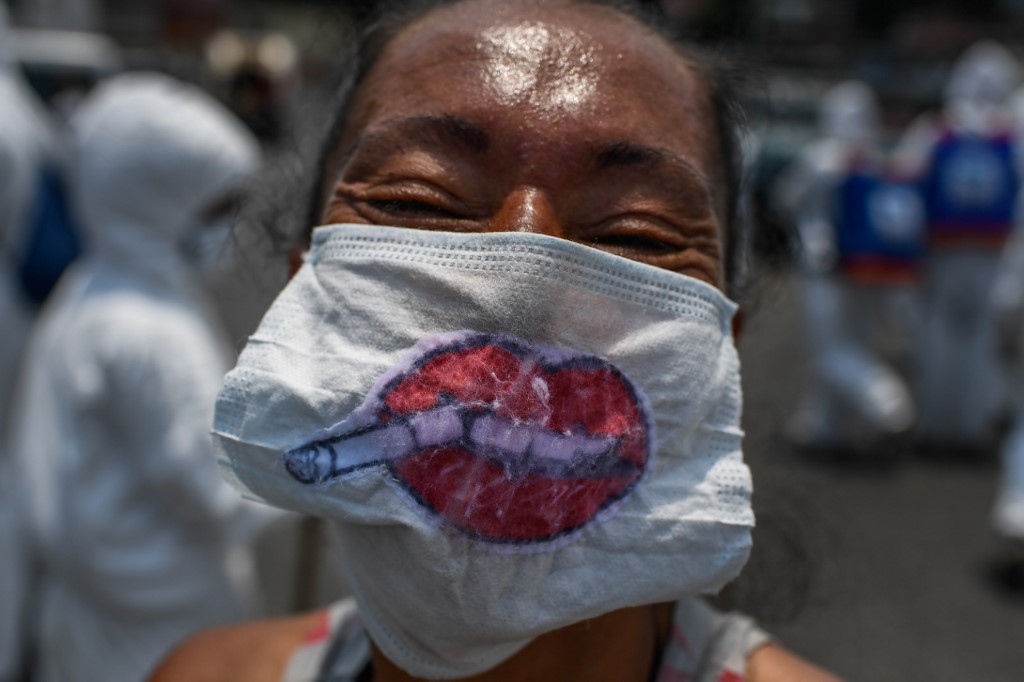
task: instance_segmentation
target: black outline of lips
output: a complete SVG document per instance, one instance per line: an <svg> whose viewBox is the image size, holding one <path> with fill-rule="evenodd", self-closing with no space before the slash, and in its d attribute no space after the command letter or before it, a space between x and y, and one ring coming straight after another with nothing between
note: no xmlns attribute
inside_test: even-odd
<svg viewBox="0 0 1024 682"><path fill-rule="evenodd" d="M495 544L526 545L545 543L570 535L587 526L609 508L626 498L642 479L653 458L653 422L642 399L631 381L611 363L598 357L580 352L565 360L553 363L545 360L532 344L508 335L471 332L465 336L420 353L409 367L379 387L374 387L358 411L371 405L374 414L387 414L386 422L378 418L374 423L337 434L315 438L287 451L284 457L285 468L294 479L306 485L329 484L359 470L385 465L394 481L421 507L448 525L475 539ZM589 466L584 477L571 465L561 465L574 473L565 477L557 464L546 463L541 455L521 455L518 460L509 451L480 453L475 443L465 440L482 418L502 420L491 412L458 405L455 397L442 391L434 407L427 411L396 415L385 404L385 397L428 363L439 357L487 346L497 347L522 360L530 357L547 376L566 369L600 369L609 371L626 390L639 416L643 429L644 463L639 465L617 456L623 437L574 435L563 438L584 442L604 441L603 450ZM539 474L553 480L634 476L633 480L620 491L606 498L587 521L542 537L525 539L496 537L468 528L426 502L417 490L396 471L393 463L436 448L458 446L473 456L499 463L512 480L528 474ZM388 437L389 433L408 440L409 451L392 457L378 455L350 465L339 465L337 444L362 438ZM447 411L453 414L461 423L462 438L440 444L418 442L414 420L424 415L435 415ZM325 456L331 461L327 471L320 471ZM410 360L408 355L400 365Z"/></svg>

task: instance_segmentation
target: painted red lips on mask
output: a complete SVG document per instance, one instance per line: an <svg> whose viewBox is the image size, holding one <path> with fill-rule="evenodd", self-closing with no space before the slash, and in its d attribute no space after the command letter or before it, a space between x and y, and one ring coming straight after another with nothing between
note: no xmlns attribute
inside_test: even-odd
<svg viewBox="0 0 1024 682"><path fill-rule="evenodd" d="M524 544L548 541L580 528L624 498L638 482L649 463L653 440L653 422L637 389L616 367L598 357L568 349L530 343L511 336L463 332L418 345L417 350L371 392L358 412L371 418L346 421L285 454L285 466L294 478L306 484L334 482L357 470L383 464L420 505L464 533L488 542Z"/></svg>

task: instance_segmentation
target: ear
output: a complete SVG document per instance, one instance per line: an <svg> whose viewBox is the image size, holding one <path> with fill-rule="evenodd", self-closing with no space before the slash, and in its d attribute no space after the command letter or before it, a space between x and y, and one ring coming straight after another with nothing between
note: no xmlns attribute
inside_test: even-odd
<svg viewBox="0 0 1024 682"><path fill-rule="evenodd" d="M293 277L301 267L303 263L303 251L299 249L293 249L288 254L289 279Z"/></svg>
<svg viewBox="0 0 1024 682"><path fill-rule="evenodd" d="M742 309L737 311L732 320L732 331L734 340L738 342L744 326L745 318L743 310Z"/></svg>

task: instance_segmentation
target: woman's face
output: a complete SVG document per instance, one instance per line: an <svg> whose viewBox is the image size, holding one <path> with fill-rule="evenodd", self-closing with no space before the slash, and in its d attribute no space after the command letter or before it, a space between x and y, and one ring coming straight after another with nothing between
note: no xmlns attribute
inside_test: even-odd
<svg viewBox="0 0 1024 682"><path fill-rule="evenodd" d="M607 9L590 6L540 6L483 0L437 10L404 30L390 43L357 92L338 150L338 172L325 215L325 223L366 223L464 232L523 231L553 235L720 285L725 280L722 239L726 200L713 115L706 89L693 68L665 42L631 20Z"/></svg>

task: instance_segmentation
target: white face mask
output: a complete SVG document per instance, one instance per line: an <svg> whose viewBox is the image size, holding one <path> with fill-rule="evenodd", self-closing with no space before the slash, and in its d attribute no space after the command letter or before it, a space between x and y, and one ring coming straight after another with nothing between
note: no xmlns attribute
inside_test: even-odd
<svg viewBox="0 0 1024 682"><path fill-rule="evenodd" d="M277 506L333 520L341 548L341 559L370 636L391 661L415 676L438 679L466 677L496 666L540 634L614 610L715 591L738 574L750 551L751 480L741 454L739 366L730 328L735 305L704 282L551 237L524 233L458 234L361 225L318 228L307 262L272 306L220 391L214 427L216 447L227 477L247 495Z"/></svg>

